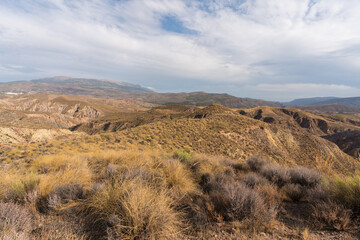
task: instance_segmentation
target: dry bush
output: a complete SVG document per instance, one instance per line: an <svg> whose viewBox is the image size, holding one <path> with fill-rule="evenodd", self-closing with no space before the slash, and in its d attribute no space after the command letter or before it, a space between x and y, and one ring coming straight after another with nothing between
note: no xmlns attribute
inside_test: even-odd
<svg viewBox="0 0 360 240"><path fill-rule="evenodd" d="M259 193L262 197L266 205L273 209L278 210L278 209L282 202L283 198L281 193L280 193L278 187L270 183L266 182L263 183L256 186L255 187L255 188Z"/></svg>
<svg viewBox="0 0 360 240"><path fill-rule="evenodd" d="M86 220L94 225L92 226L104 230L108 224L109 227L107 231L110 238L119 239L173 239L179 236L181 223L179 213L175 211L172 200L167 192L163 190L157 190L140 179L134 179L130 180L116 181L108 182L106 187L97 192L92 196L87 199L83 205L83 212L87 215ZM105 220L105 225L99 221L101 219Z"/></svg>
<svg viewBox="0 0 360 240"><path fill-rule="evenodd" d="M241 179L246 185L247 186L253 188L258 185L267 183L268 181L264 178L260 176L259 175L254 173L251 173L246 175Z"/></svg>
<svg viewBox="0 0 360 240"><path fill-rule="evenodd" d="M184 218L193 229L197 230L203 230L207 228L211 223L216 222L222 221L222 216L215 211L215 207L208 194L199 194L197 195L192 195L182 199L182 203L180 206L181 211L185 213Z"/></svg>
<svg viewBox="0 0 360 240"><path fill-rule="evenodd" d="M234 163L231 165L235 171L239 172L243 172L246 173L250 171L250 169L249 165L245 162L246 163Z"/></svg>
<svg viewBox="0 0 360 240"><path fill-rule="evenodd" d="M307 196L308 191L307 188L299 184L295 184L289 183L291 184L286 184L286 185L282 187L282 190L285 195L286 196L291 200L294 202L297 202L303 199Z"/></svg>
<svg viewBox="0 0 360 240"><path fill-rule="evenodd" d="M224 184L222 191L211 192L210 195L215 206L215 210L222 214L226 220L241 220L248 219L246 220L256 221L261 218L263 223L270 221L275 217L275 211L271 206L267 206L263 198L260 193L256 190L247 187L243 184L239 182L231 182Z"/></svg>
<svg viewBox="0 0 360 240"><path fill-rule="evenodd" d="M302 186L312 188L317 186L321 181L321 175L318 173L310 169L303 167L299 167L297 168L293 168L288 170L288 175L289 173L291 183L296 184L298 184Z"/></svg>
<svg viewBox="0 0 360 240"><path fill-rule="evenodd" d="M219 184L213 180L211 175L208 173L206 173L201 176L201 178L200 183L199 183L202 188L203 192L205 193L209 193L213 191L219 190L220 188Z"/></svg>
<svg viewBox="0 0 360 240"><path fill-rule="evenodd" d="M165 180L168 188L169 188L173 191L170 191L175 194L177 198L180 198L186 195L186 194L190 194L194 193L198 191L197 186L192 176L192 173L187 169L183 163L176 159L169 159L163 161L162 170L165 176L164 177Z"/></svg>
<svg viewBox="0 0 360 240"><path fill-rule="evenodd" d="M72 183L68 184L63 184L59 185L53 190L48 198L48 204L50 208L55 209L59 208L60 207L64 204L66 204L75 200L82 199L84 198L84 192L83 185L76 183Z"/></svg>
<svg viewBox="0 0 360 240"><path fill-rule="evenodd" d="M341 205L337 204L332 201L316 201L312 203L312 219L316 225L321 227L319 228L324 228L334 230L344 230L348 229L351 224L351 210L345 208Z"/></svg>
<svg viewBox="0 0 360 240"><path fill-rule="evenodd" d="M289 182L289 175L286 169L278 165L274 164L266 164L265 166L264 164L260 170L261 177L262 176L272 183L278 186L278 187L282 187L283 186Z"/></svg>
<svg viewBox="0 0 360 240"><path fill-rule="evenodd" d="M32 216L29 210L19 205L12 203L0 203L0 239L29 239L29 235L32 229Z"/></svg>
<svg viewBox="0 0 360 240"><path fill-rule="evenodd" d="M308 190L308 198L309 202L322 201L329 201L330 199L329 193L326 188L326 186L325 186L320 185L316 187Z"/></svg>
<svg viewBox="0 0 360 240"><path fill-rule="evenodd" d="M231 167L229 162L224 160L222 157L218 156L211 156L203 154L194 154L190 160L191 168L194 172L194 175L200 178L203 174L210 174L211 176L215 176L215 174L219 173L223 173ZM199 180L201 179L196 179Z"/></svg>
<svg viewBox="0 0 360 240"><path fill-rule="evenodd" d="M267 161L266 161L262 158L258 156L253 156L246 161L246 162L248 166L249 166L251 170L255 172L259 172L261 168L265 165Z"/></svg>
<svg viewBox="0 0 360 240"><path fill-rule="evenodd" d="M81 185L85 187L90 187L92 180L92 173L88 165L88 161L84 158L80 157L75 157L64 155L53 155L38 159L33 163L33 168L37 169L42 172L47 168L46 172L40 175L39 191L42 197L46 197L50 195L57 188L61 186L70 185Z"/></svg>
<svg viewBox="0 0 360 240"><path fill-rule="evenodd" d="M110 163L106 168L105 172L106 178L121 179L131 179L135 177L143 180L156 187L169 188L176 199L183 197L187 194L191 194L198 191L197 186L190 170L186 168L186 165L181 162L177 159L167 159L157 160L156 159L157 165L146 165L146 160L145 158L144 163L139 165L138 162L133 165L129 165L132 163L127 163L125 166L117 165Z"/></svg>

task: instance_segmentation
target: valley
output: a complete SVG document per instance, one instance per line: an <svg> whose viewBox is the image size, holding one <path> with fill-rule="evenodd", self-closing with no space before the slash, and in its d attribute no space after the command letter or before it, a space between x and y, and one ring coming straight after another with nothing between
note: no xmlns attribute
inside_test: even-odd
<svg viewBox="0 0 360 240"><path fill-rule="evenodd" d="M0 211L11 208L14 214L23 214L31 219L26 228L13 228L9 225L9 232L0 233L46 239L139 239L153 238L158 239L295 239L353 239L358 237L358 205L356 192L359 185L359 145L360 120L354 108L346 108L348 112L339 112L339 107L314 107L254 106L254 102L242 101L242 107L228 107L218 104L216 99L208 96L211 102L193 99L192 105L154 103L136 100L79 95L28 93L15 95L4 94L0 96L0 174L5 177L0 180ZM159 220L148 222L149 216ZM136 216L125 210L136 211ZM306 217L300 212L308 212Z"/></svg>

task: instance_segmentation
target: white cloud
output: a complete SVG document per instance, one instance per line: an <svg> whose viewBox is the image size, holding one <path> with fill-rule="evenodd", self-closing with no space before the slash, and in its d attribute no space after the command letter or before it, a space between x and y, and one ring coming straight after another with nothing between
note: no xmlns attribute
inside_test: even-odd
<svg viewBox="0 0 360 240"><path fill-rule="evenodd" d="M292 86L335 86L348 85L357 90L360 84L355 76L359 75L360 55L359 47L360 43L360 33L357 29L357 24L360 20L360 2L353 0L340 1L334 0L286 0L251 0L243 1L235 0L227 1L215 0L202 2L186 0L137 0L121 1L109 0L85 0L71 1L59 0L41 1L16 0L0 2L0 62L3 66L18 65L30 69L38 69L37 73L30 71L17 71L0 68L0 80L29 78L55 75L94 76L136 82L162 90L161 82L172 82L173 87L168 90L176 90L183 83L180 79L208 82L212 84L221 83L237 84L238 87L245 86L259 87L259 91L266 91L263 87L268 87L268 92L279 84L287 84L288 88ZM179 34L162 30L161 19L168 15L175 16L188 28L198 34ZM250 92L252 97L262 97L254 91ZM192 84L180 88L192 90ZM352 93L353 89L340 89L344 92ZM333 87L327 87L327 94L332 93Z"/></svg>

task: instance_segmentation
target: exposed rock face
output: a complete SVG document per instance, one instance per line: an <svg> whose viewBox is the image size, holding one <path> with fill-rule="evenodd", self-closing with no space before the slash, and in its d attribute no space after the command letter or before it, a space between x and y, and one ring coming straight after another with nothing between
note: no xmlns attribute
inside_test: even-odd
<svg viewBox="0 0 360 240"><path fill-rule="evenodd" d="M319 128L323 133L327 134L332 131L334 130L332 129L330 129L326 121L321 119L315 118L311 118L305 115L298 112L291 111L287 109L281 109L282 112L290 116L303 128L311 129L312 128Z"/></svg>
<svg viewBox="0 0 360 240"><path fill-rule="evenodd" d="M0 95L0 127L17 127L40 128L68 128L78 124L119 112L128 112L141 110L155 106L152 104L148 104L136 101L126 100L102 99L92 98L84 96L48 95L30 95L8 96Z"/></svg>
<svg viewBox="0 0 360 240"><path fill-rule="evenodd" d="M241 110L238 112L242 115L258 120L268 123L273 124L285 126L293 128L300 127L305 130L313 134L320 135L332 134L344 131L348 129L358 129L358 125L350 122L346 122L329 117L326 117L314 114L297 109L274 108L270 107L257 107L259 108Z"/></svg>
<svg viewBox="0 0 360 240"><path fill-rule="evenodd" d="M360 158L360 131L346 131L326 136L322 137L324 138L335 143L335 144L339 146L340 149L352 156L358 158Z"/></svg>
<svg viewBox="0 0 360 240"><path fill-rule="evenodd" d="M15 142L41 141L47 138L52 139L54 136L71 133L67 130L59 130L62 129L67 129L81 123L85 123L90 121L96 119L119 112L131 112L146 109L156 105L144 103L138 101L126 100L102 99L83 96L51 95L37 95L20 95L14 96L0 95L0 126L2 129L0 132L0 143Z"/></svg>

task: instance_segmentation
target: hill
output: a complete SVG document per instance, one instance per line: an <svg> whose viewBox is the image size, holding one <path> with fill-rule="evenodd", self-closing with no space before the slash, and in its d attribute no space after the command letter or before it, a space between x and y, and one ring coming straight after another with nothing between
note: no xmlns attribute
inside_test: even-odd
<svg viewBox="0 0 360 240"><path fill-rule="evenodd" d="M347 106L360 108L360 97L351 97L349 98L342 98L329 100L320 102L316 104L312 104L315 105L327 105L331 104L342 105Z"/></svg>
<svg viewBox="0 0 360 240"><path fill-rule="evenodd" d="M323 101L338 99L335 97L316 97L312 98L305 98L295 99L289 102L282 103L285 105L316 105L318 103L325 102Z"/></svg>
<svg viewBox="0 0 360 240"><path fill-rule="evenodd" d="M360 108L342 105L330 104L332 105L326 105L306 106L296 106L292 105L286 106L291 108L291 107L304 110L309 112L313 112L319 114L323 113L333 115L341 114L350 115L356 115L360 114Z"/></svg>
<svg viewBox="0 0 360 240"><path fill-rule="evenodd" d="M345 118L339 118L338 115L330 115L318 114L300 110L301 109L289 108L281 108L261 107L241 110L240 113L246 116L269 123L286 127L294 128L295 127L299 127L305 130L310 133L315 134L320 136L349 130L350 129L358 129L358 125L356 121L350 121ZM348 116L349 118L352 116Z"/></svg>
<svg viewBox="0 0 360 240"><path fill-rule="evenodd" d="M345 126L340 122L319 117L299 110L290 112L289 110L268 107L266 112L262 109L262 113L271 112L275 121L269 124L265 115L260 118L254 117L252 113L259 113L260 108L250 109L244 115L244 110L236 110L217 105L213 105L203 108L173 105L160 107L148 111L135 113L127 116L123 115L111 118L102 118L76 126L71 130L84 132L91 134L96 134L109 132L114 134L108 136L124 139L141 144L156 146L173 150L178 149L184 149L211 154L222 154L232 158L245 159L254 154L260 154L276 161L288 164L298 164L315 167L317 158L323 154L331 158L335 167L343 170L352 168L354 160L343 152L334 144L318 136L326 134L343 131L348 128L357 129L357 126L349 124Z"/></svg>
<svg viewBox="0 0 360 240"><path fill-rule="evenodd" d="M340 150L337 145L319 136L357 126L296 109L261 107L250 109L234 109L215 104L204 107L177 105L158 106L152 109L133 112L112 112L79 124L73 129L74 133L67 137L39 142L0 144L0 218L5 219L0 226L0 238L47 239L259 239L355 239L359 237L358 221L360 205L358 195L359 161Z"/></svg>
<svg viewBox="0 0 360 240"><path fill-rule="evenodd" d="M0 92L7 93L27 93L32 94L36 93L49 94L61 94L82 95L86 95L98 97L116 97L118 93L125 92L151 92L151 90L147 88L142 87L138 85L122 82L112 81L108 80L90 79L79 78L63 77L54 77L52 78L47 78L39 79L28 81L22 81L2 83L0 85Z"/></svg>
<svg viewBox="0 0 360 240"><path fill-rule="evenodd" d="M360 131L358 130L355 130L351 131L346 131L330 135L329 135L323 137L328 140L333 142L338 145L340 149L352 156L359 159L360 157Z"/></svg>
<svg viewBox="0 0 360 240"><path fill-rule="evenodd" d="M4 95L0 96L0 143L15 142L19 142L40 141L53 139L57 137L72 134L68 128L80 123L84 123L96 118L108 116L121 112L125 113L130 112L148 109L157 105L131 100L127 100L105 99L71 95L56 95L34 94L24 94L20 95Z"/></svg>
<svg viewBox="0 0 360 240"><path fill-rule="evenodd" d="M105 80L90 79L63 77L54 77L35 80L3 83L0 84L0 93L16 94L17 93L41 94L85 95L94 97L127 100L134 100L163 105L178 104L202 106L206 106L212 104L220 104L228 107L239 108L248 108L265 105L272 106L281 106L281 104L279 103L247 98L240 98L225 94L219 94L202 92L182 93L157 93L152 91L148 88L141 87L141 86L129 83Z"/></svg>
<svg viewBox="0 0 360 240"><path fill-rule="evenodd" d="M284 103L284 105L304 105L308 106L327 105L341 105L345 106L352 107L360 108L360 97L339 98L332 97L328 97L324 98L313 98L297 99L290 102Z"/></svg>
<svg viewBox="0 0 360 240"><path fill-rule="evenodd" d="M250 108L260 106L281 106L280 103L261 100L248 98L240 98L227 94L223 94L200 92L193 92L191 93L145 93L138 96L135 99L147 102L164 105L180 104L184 105L207 106L213 104L220 104L227 107L234 108Z"/></svg>

